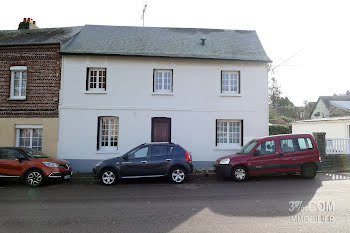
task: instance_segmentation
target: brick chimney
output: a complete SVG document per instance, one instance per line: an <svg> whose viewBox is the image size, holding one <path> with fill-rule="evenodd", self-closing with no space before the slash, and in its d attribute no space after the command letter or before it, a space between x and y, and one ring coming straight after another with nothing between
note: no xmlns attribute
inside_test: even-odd
<svg viewBox="0 0 350 233"><path fill-rule="evenodd" d="M18 27L19 31L21 29L35 29L39 27L36 25L36 21L34 21L30 18L24 18L22 23L21 21Z"/></svg>

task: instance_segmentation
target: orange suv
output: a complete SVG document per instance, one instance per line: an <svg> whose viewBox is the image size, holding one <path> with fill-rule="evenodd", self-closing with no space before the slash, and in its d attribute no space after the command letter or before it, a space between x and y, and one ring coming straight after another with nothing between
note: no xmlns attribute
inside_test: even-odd
<svg viewBox="0 0 350 233"><path fill-rule="evenodd" d="M29 148L13 147L4 147L0 149L0 178L23 178L27 185L34 187L40 186L44 181L51 178L54 179L70 179L72 175L72 169L70 163L66 161L50 158L42 152L34 150Z"/></svg>

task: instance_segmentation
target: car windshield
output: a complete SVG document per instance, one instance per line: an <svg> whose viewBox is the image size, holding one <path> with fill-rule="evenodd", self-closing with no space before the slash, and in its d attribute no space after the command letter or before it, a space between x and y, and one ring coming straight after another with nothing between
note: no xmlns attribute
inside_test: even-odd
<svg viewBox="0 0 350 233"><path fill-rule="evenodd" d="M242 149L236 154L249 154L251 151L255 146L258 142L259 141L252 140L242 147Z"/></svg>
<svg viewBox="0 0 350 233"><path fill-rule="evenodd" d="M49 158L49 156L44 153L40 151L35 150L30 148L17 148L19 149L26 153L29 157L34 158Z"/></svg>

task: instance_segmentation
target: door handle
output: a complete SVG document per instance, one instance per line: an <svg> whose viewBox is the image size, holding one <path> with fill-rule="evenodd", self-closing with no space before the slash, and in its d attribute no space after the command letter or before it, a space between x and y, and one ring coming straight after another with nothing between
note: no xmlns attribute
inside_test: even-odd
<svg viewBox="0 0 350 233"><path fill-rule="evenodd" d="M142 163L147 163L147 161L139 161Z"/></svg>
<svg viewBox="0 0 350 233"><path fill-rule="evenodd" d="M282 153L277 154L280 156L284 156L284 154Z"/></svg>
<svg viewBox="0 0 350 233"><path fill-rule="evenodd" d="M166 159L167 163L168 162L172 161L172 159Z"/></svg>

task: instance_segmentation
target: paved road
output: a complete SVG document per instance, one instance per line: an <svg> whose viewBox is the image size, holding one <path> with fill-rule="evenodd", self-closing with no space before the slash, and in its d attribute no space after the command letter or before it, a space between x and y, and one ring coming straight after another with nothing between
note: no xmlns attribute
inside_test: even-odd
<svg viewBox="0 0 350 233"><path fill-rule="evenodd" d="M350 174L331 173L327 174L319 174L315 180L305 180L297 176L260 177L251 179L244 183L236 183L229 180L218 180L214 177L200 177L192 178L188 183L180 185L169 184L162 180L138 180L126 181L114 186L106 187L93 182L89 184L82 183L75 180L69 183L52 184L36 189L27 188L23 185L4 182L0 183L0 232L27 232L53 232L72 232L76 233L85 232L194 232L350 232Z"/></svg>

